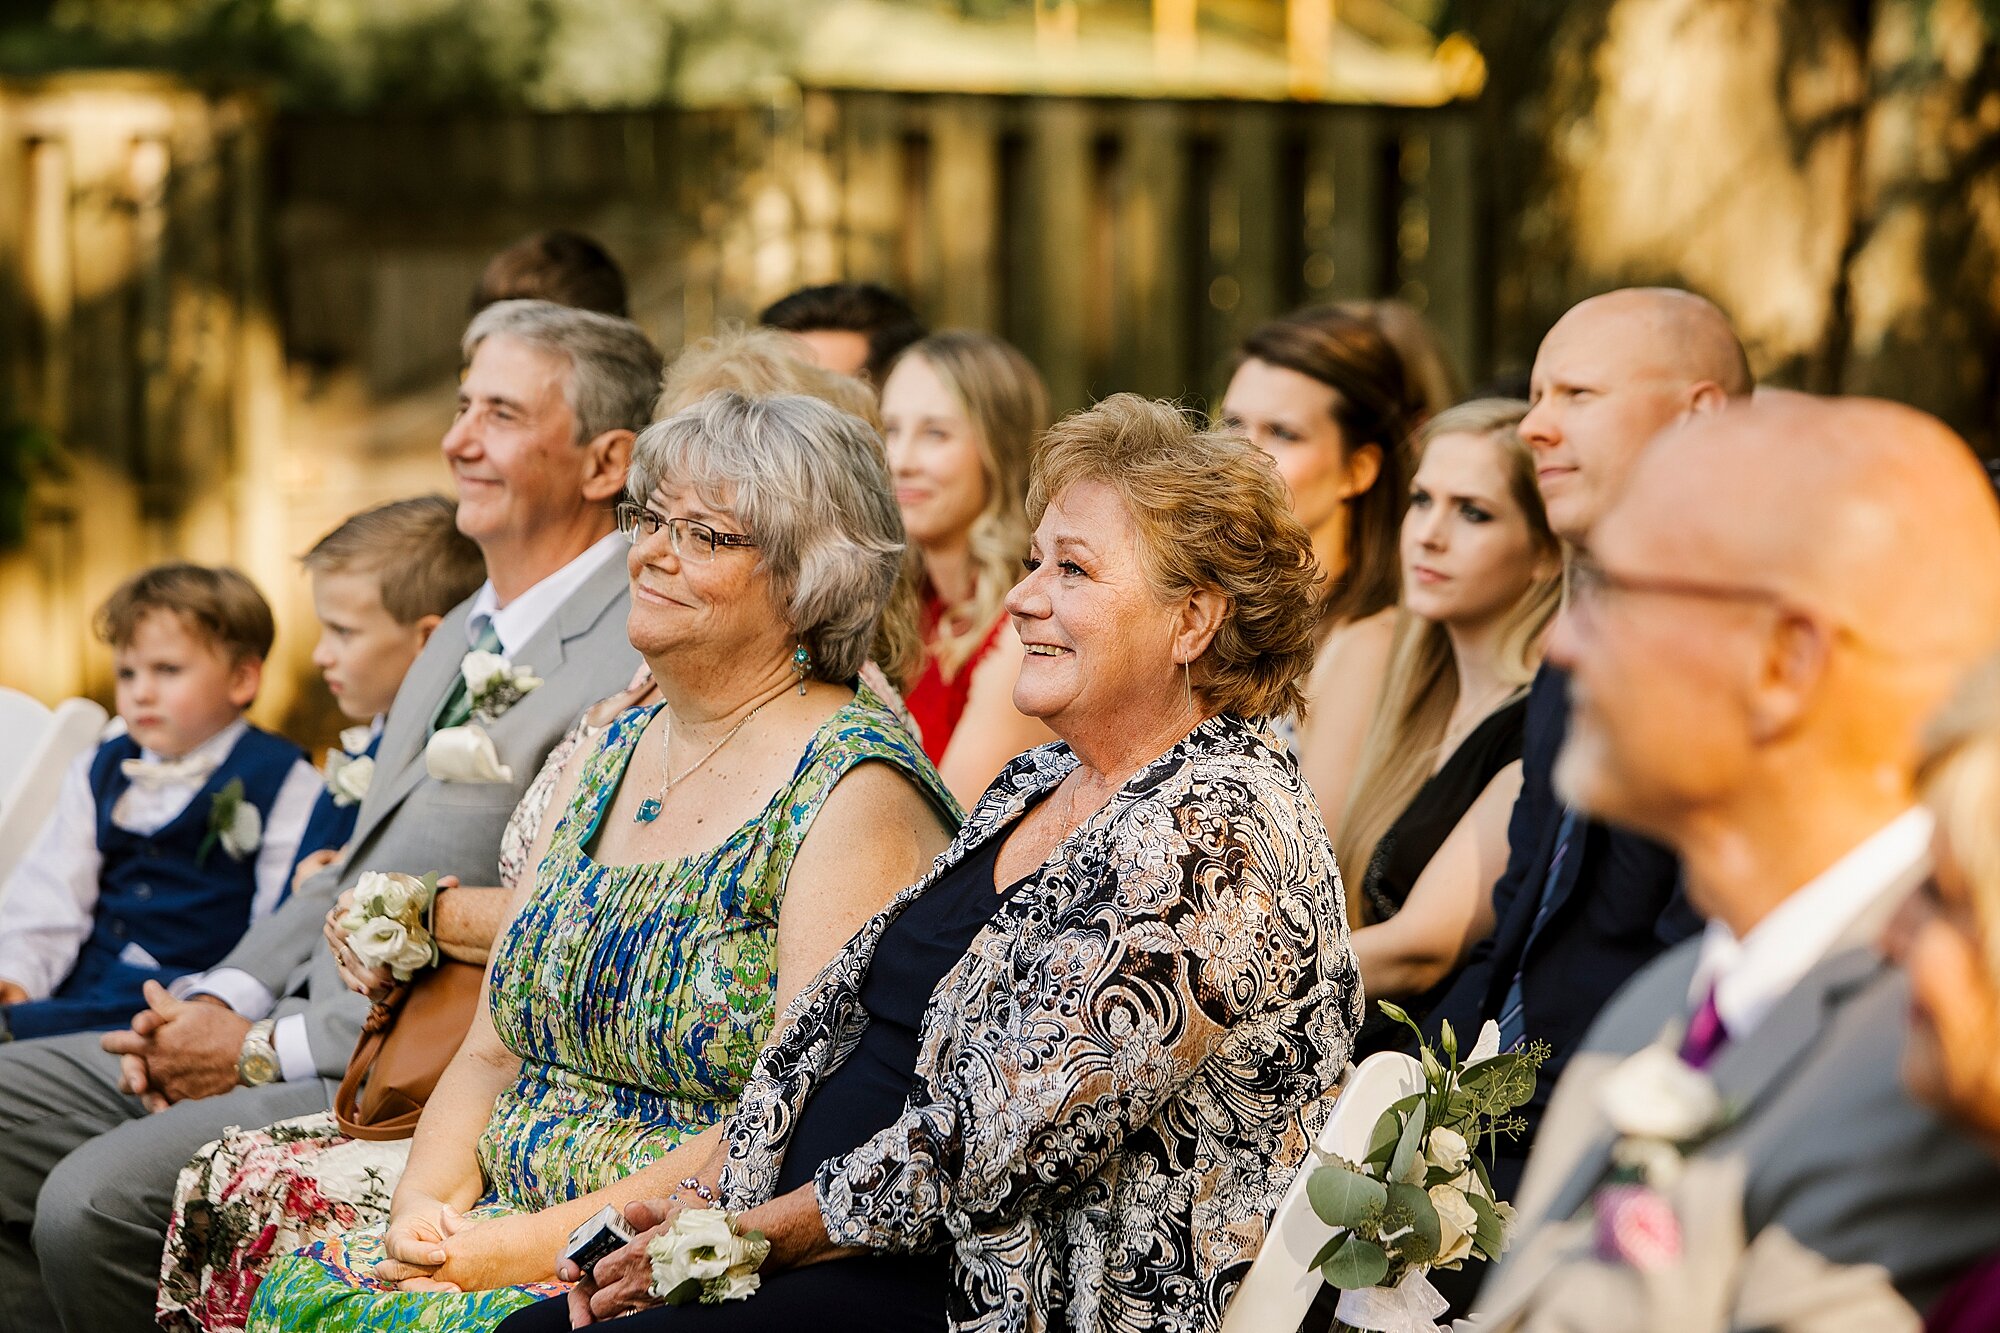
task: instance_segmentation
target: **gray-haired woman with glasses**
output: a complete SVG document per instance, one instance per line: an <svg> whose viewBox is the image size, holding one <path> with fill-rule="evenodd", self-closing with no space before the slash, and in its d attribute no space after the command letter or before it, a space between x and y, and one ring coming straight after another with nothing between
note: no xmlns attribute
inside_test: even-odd
<svg viewBox="0 0 2000 1333"><path fill-rule="evenodd" d="M858 678L897 578L904 540L879 441L864 422L814 399L722 393L652 426L638 437L619 526L631 542L629 634L659 685L662 703L629 711L565 768L550 809L564 811L488 967L487 1005L426 1107L385 1231L355 1232L278 1263L260 1287L251 1328L486 1328L553 1285L555 1256L571 1230L604 1207L666 1193L709 1155L718 1123L733 1107L777 1012L878 908L947 845L960 813L906 727Z"/></svg>

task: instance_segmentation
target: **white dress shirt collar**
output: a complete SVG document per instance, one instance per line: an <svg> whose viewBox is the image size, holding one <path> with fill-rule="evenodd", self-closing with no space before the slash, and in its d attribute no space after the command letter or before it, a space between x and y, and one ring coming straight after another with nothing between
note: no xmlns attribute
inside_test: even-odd
<svg viewBox="0 0 2000 1333"><path fill-rule="evenodd" d="M625 538L615 529L574 559L518 595L506 607L499 607L497 594L490 580L482 584L474 596L465 627L469 646L476 646L485 625L490 621L500 641L502 655L512 658L543 626L559 607L613 555L627 546Z"/></svg>
<svg viewBox="0 0 2000 1333"><path fill-rule="evenodd" d="M191 759L213 759L217 767L226 760L231 750L248 728L247 720L240 716L206 740L191 748L187 753L176 758L183 761ZM166 762L168 758L149 748L141 746L140 759L148 763Z"/></svg>
<svg viewBox="0 0 2000 1333"><path fill-rule="evenodd" d="M1748 1036L1865 911L1927 855L1933 820L1926 808L1914 807L1882 827L1806 885L1791 894L1739 941L1719 919L1708 922L1690 992L1690 1008L1698 1008L1713 983L1717 1010L1732 1042Z"/></svg>

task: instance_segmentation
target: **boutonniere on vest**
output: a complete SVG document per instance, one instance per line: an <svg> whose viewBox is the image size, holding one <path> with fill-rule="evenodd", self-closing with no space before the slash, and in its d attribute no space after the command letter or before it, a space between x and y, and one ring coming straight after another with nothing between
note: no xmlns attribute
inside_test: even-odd
<svg viewBox="0 0 2000 1333"><path fill-rule="evenodd" d="M232 779L212 797L206 835L197 850L196 863L202 866L210 849L219 844L231 859L239 862L256 852L261 844L261 817L256 807L245 800L243 782L239 779Z"/></svg>
<svg viewBox="0 0 2000 1333"><path fill-rule="evenodd" d="M1728 1124L1729 1112L1710 1076L1692 1067L1664 1045L1652 1045L1631 1056L1612 1072L1600 1089L1600 1108L1619 1136L1612 1149L1613 1171L1593 1199L1596 1254L1602 1262L1623 1264L1642 1271L1655 1271L1676 1262L1683 1250L1679 1220L1667 1196L1682 1174L1688 1154Z"/></svg>
<svg viewBox="0 0 2000 1333"><path fill-rule="evenodd" d="M504 655L474 649L463 658L460 669L467 688L467 698L472 721L490 723L543 683L528 667L515 667Z"/></svg>
<svg viewBox="0 0 2000 1333"><path fill-rule="evenodd" d="M373 734L368 727L352 727L340 732L340 749L328 749L323 773L327 787L337 807L343 808L357 804L365 798L373 777L375 768L374 760L365 753Z"/></svg>
<svg viewBox="0 0 2000 1333"><path fill-rule="evenodd" d="M387 872L366 872L357 881L351 904L338 923L348 935L348 945L365 964L389 971L397 982L408 982L417 970L436 964L440 953L433 934L431 915L437 891L437 874L420 876Z"/></svg>

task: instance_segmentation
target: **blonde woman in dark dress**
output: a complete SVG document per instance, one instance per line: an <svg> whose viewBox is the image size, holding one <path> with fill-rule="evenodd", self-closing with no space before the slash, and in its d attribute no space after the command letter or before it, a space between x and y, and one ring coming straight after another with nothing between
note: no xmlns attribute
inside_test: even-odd
<svg viewBox="0 0 2000 1333"><path fill-rule="evenodd" d="M1527 407L1515 400L1480 400L1441 412L1420 434L1417 465L1401 530L1402 598L1382 701L1363 744L1356 777L1338 827L1336 850L1358 890L1348 898L1356 954L1370 1001L1392 998L1421 1014L1469 948L1491 928L1488 889L1506 864L1508 816L1518 790L1525 695L1559 596L1563 556L1543 512L1528 449L1514 432ZM1360 1052L1393 1042L1395 1033L1376 1012L1363 1029Z"/></svg>

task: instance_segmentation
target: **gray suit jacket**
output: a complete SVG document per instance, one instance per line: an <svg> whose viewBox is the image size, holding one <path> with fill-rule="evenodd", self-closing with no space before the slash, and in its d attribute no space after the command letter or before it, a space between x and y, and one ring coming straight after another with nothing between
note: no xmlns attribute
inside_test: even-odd
<svg viewBox="0 0 2000 1333"><path fill-rule="evenodd" d="M456 875L466 886L495 886L500 837L515 806L547 755L584 708L627 686L639 660L625 633L629 593L624 562L614 557L591 575L511 659L534 670L544 683L485 727L514 780L506 784L443 783L429 776L423 758L432 719L452 687L467 646L468 600L446 616L406 676L388 716L371 785L359 809L347 856L308 880L279 910L254 926L220 967L241 969L281 997L277 1015L304 1012L313 1056L322 1076L337 1079L344 1072L369 1005L343 985L321 929L333 899L368 869Z"/></svg>
<svg viewBox="0 0 2000 1333"><path fill-rule="evenodd" d="M1598 1107L1599 1085L1620 1060L1653 1042L1679 1046L1700 940L1675 948L1633 979L1597 1023L1561 1081L1527 1169L1515 1242L1488 1286L1477 1317L1478 1330L1698 1333L1780 1329L1788 1333L1883 1333L1921 1328L1919 1313L1965 1268L2000 1245L2000 1171L1990 1156L1908 1097L1899 1078L1908 996L1906 980L1873 946L1915 875L1879 900L1747 1038L1724 1048L1709 1071L1733 1116L1726 1128L1688 1157L1683 1177L1668 1193L1683 1232L1680 1260L1650 1274L1595 1258L1591 1199L1607 1173L1614 1136Z"/></svg>

